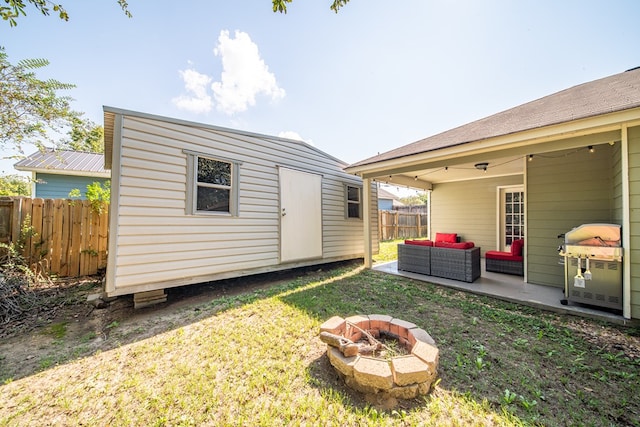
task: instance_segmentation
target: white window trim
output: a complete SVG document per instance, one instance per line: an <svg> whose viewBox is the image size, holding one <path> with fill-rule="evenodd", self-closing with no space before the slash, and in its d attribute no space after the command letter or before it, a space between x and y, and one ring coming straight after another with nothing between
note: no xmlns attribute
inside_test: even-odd
<svg viewBox="0 0 640 427"><path fill-rule="evenodd" d="M362 186L345 183L344 186L344 191L345 195L344 199L345 203L345 219L350 220L363 220L363 190ZM359 201L357 202L359 207L359 217L349 217L349 205L355 203L355 202L349 200L349 188L351 187L358 189L359 195Z"/></svg>
<svg viewBox="0 0 640 427"><path fill-rule="evenodd" d="M214 154L198 152L184 149L183 151L187 156L187 177L186 200L185 210L187 215L210 216L239 216L239 192L238 190L241 162L219 156ZM229 212L203 211L197 210L197 189L198 185L197 176L197 159L201 157L212 160L231 164L231 180L230 191ZM222 188L219 186L211 185L214 188Z"/></svg>

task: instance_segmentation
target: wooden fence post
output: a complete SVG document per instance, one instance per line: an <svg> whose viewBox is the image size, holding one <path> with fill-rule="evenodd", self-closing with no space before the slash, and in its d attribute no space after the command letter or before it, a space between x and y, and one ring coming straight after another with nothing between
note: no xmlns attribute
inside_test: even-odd
<svg viewBox="0 0 640 427"><path fill-rule="evenodd" d="M53 200L52 219L53 228L51 238L51 254L50 273L60 275L61 271L63 231L63 226L64 200L60 199Z"/></svg>
<svg viewBox="0 0 640 427"><path fill-rule="evenodd" d="M399 237L399 212L397 211L395 211L395 215L394 222L395 220L394 234L393 238L396 239L400 238Z"/></svg>

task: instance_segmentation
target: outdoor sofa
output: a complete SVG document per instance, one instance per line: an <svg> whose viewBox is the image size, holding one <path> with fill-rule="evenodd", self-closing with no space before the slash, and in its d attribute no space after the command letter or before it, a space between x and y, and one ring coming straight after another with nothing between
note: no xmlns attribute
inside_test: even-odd
<svg viewBox="0 0 640 427"><path fill-rule="evenodd" d="M468 282L472 282L479 278L481 273L480 262L480 248L475 246L473 242L460 242L456 233L436 233L436 241L424 240L408 240L398 245L398 270L407 271Z"/></svg>
<svg viewBox="0 0 640 427"><path fill-rule="evenodd" d="M524 259L523 255L524 239L517 239L512 242L510 252L492 251L488 251L485 253L486 271L523 276L524 276Z"/></svg>

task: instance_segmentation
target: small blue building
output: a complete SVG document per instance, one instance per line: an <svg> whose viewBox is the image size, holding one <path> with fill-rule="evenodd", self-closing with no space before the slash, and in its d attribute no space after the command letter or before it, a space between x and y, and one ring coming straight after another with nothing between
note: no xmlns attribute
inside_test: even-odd
<svg viewBox="0 0 640 427"><path fill-rule="evenodd" d="M85 200L87 185L97 182L103 184L110 179L110 173L104 169L104 155L100 153L94 153L59 150L48 150L44 151L37 151L26 158L21 160L14 165L15 170L31 172L33 185L31 194L33 198L62 199L69 198L69 193L74 189L78 189L81 193L81 198Z"/></svg>
<svg viewBox="0 0 640 427"><path fill-rule="evenodd" d="M383 211L389 211L394 210L394 207L404 206L405 205L401 202L397 196L381 187L378 187L378 210Z"/></svg>

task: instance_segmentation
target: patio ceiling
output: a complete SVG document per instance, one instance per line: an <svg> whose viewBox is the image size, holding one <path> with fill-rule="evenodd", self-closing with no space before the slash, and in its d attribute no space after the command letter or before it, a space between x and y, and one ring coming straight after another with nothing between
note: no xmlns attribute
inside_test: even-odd
<svg viewBox="0 0 640 427"><path fill-rule="evenodd" d="M549 130L546 134L529 138L523 134L508 136L511 140L505 143L498 138L490 140L470 143L426 153L359 166L346 168L350 172L379 182L425 190L431 190L433 184L523 174L526 162L532 155L535 162L535 156L554 156L556 152L567 150L583 150L603 144L614 144L620 141L619 124L612 127L608 125L598 127L593 127L580 131L563 127ZM479 163L488 163L486 170L474 167Z"/></svg>
<svg viewBox="0 0 640 427"><path fill-rule="evenodd" d="M384 182L393 185L399 185L422 189L431 189L431 184L490 178L523 174L526 156L518 155L517 156L499 157L500 158L487 157L476 161L461 163L452 160L446 166L426 167L416 166L416 169L407 172L381 176L374 179L379 182ZM476 167L475 164L488 163L486 170L480 166Z"/></svg>

